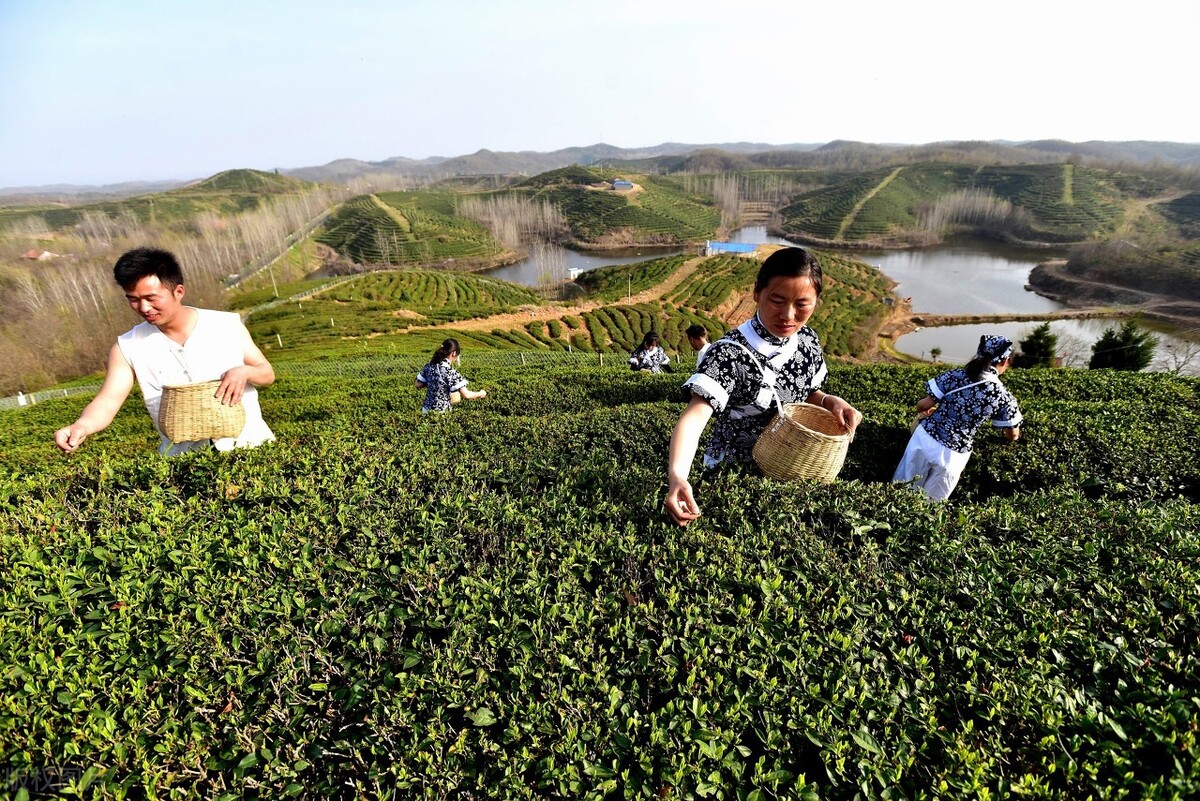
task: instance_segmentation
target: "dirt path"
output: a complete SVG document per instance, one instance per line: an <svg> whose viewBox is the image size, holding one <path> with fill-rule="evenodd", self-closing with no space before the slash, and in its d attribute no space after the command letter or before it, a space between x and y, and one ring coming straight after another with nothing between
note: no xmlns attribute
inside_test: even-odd
<svg viewBox="0 0 1200 801"><path fill-rule="evenodd" d="M522 311L435 325L419 330L453 329L463 331L490 331L494 329L504 330L524 327L528 323L534 320L560 320L565 316L577 316L604 306L621 304L632 305L658 300L672 291L697 270L707 257L699 256L686 261L665 281L656 286L633 295L627 300L617 302L598 300L585 301L576 305L565 306L557 303L523 307Z"/></svg>
<svg viewBox="0 0 1200 801"><path fill-rule="evenodd" d="M1036 292L1079 310L1097 308L1096 304L1110 301L1109 309L1116 313L1139 314L1181 326L1200 326L1200 302L1140 290L1122 285L1078 278L1066 272L1064 260L1056 260L1040 264L1034 271L1045 271L1060 287L1067 286L1069 290L1056 288L1052 290L1042 286L1035 286Z"/></svg>
<svg viewBox="0 0 1200 801"><path fill-rule="evenodd" d="M377 195L373 194L370 197L376 207L383 211L407 234L411 232L411 225L408 219L399 213L399 211L383 202Z"/></svg>
<svg viewBox="0 0 1200 801"><path fill-rule="evenodd" d="M848 215L844 218L835 237L835 240L842 240L846 231L852 225L861 209L877 194L898 176L904 167L898 167L872 189L859 201L855 205Z"/></svg>
<svg viewBox="0 0 1200 801"><path fill-rule="evenodd" d="M1135 238L1136 234L1139 229L1139 223L1142 218L1151 213L1148 208L1153 205L1170 202L1186 195L1187 191L1182 190L1149 198L1130 198L1125 201L1123 218L1120 224L1114 232L1114 238Z"/></svg>

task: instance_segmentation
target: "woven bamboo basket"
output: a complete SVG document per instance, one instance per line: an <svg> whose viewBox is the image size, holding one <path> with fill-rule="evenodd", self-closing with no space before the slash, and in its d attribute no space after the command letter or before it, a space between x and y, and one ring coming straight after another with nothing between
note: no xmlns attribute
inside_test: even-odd
<svg viewBox="0 0 1200 801"><path fill-rule="evenodd" d="M244 405L240 403L230 406L221 404L214 396L220 382L215 380L189 384L164 386L159 407L159 426L165 436L173 443L238 436L246 425L246 415Z"/></svg>
<svg viewBox="0 0 1200 801"><path fill-rule="evenodd" d="M824 408L806 403L785 404L782 414L771 421L759 437L752 451L754 459L765 475L779 481L815 480L822 483L832 482L842 468L852 435L844 431L834 415Z"/></svg>

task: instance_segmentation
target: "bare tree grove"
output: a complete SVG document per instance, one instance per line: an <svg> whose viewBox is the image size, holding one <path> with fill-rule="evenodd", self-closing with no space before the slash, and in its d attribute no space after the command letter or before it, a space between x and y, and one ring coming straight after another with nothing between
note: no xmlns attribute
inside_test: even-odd
<svg viewBox="0 0 1200 801"><path fill-rule="evenodd" d="M820 187L778 173L765 172L761 173L729 173L701 174L685 173L680 176L685 190L692 193L711 196L722 214L722 228L734 228L740 221L746 203L768 204L776 208L784 206L795 196Z"/></svg>
<svg viewBox="0 0 1200 801"><path fill-rule="evenodd" d="M967 189L948 194L938 199L934 205L926 209L921 220L923 229L928 233L939 236L956 225L981 230L1018 235L1027 231L1032 227L1032 218L1028 211L994 195L988 190Z"/></svg>
<svg viewBox="0 0 1200 801"><path fill-rule="evenodd" d="M119 254L138 246L162 247L175 253L185 273L189 304L212 308L226 308L224 280L254 262L284 252L287 238L343 198L343 190L320 189L301 195L291 195L264 201L259 207L234 217L201 211L182 225L166 226L143 222L127 209L115 215L94 211L85 212L76 226L55 233L36 215L8 224L0 236L0 394L34 390L102 369L114 336L138 321L128 310L112 278L112 266ZM62 255L42 262L20 258L29 248L46 249Z"/></svg>
<svg viewBox="0 0 1200 801"><path fill-rule="evenodd" d="M514 194L484 199L477 197L465 197L457 203L457 215L471 219L485 226L494 237L507 248L516 249L522 245L537 242L560 242L569 235L569 224L556 207L546 201L537 202Z"/></svg>

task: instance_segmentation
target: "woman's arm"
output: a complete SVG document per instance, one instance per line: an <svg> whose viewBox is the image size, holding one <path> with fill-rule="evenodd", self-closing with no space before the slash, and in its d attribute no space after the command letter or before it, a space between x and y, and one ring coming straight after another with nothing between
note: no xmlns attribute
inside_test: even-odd
<svg viewBox="0 0 1200 801"><path fill-rule="evenodd" d="M675 522L683 527L700 516L700 510L694 498L691 486L688 480L691 464L695 456L700 436L713 413L713 408L705 399L694 394L680 417L671 437L668 464L668 491L664 501L665 508Z"/></svg>
<svg viewBox="0 0 1200 801"><path fill-rule="evenodd" d="M481 390L475 391L468 389L465 386L458 390L463 399L479 399L487 396L486 390Z"/></svg>

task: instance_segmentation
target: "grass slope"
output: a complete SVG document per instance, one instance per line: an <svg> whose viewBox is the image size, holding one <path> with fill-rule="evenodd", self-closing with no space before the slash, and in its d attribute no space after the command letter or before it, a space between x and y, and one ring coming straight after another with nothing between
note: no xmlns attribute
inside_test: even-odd
<svg viewBox="0 0 1200 801"><path fill-rule="evenodd" d="M654 176L617 176L602 170L575 166L536 176L509 190L539 201L544 200L558 207L570 225L573 236L582 243L596 243L615 240L619 243L676 244L698 241L714 236L720 221L720 214L709 198L688 192L676 180ZM625 194L604 187L616 177L629 177L642 187L641 193Z"/></svg>
<svg viewBox="0 0 1200 801"><path fill-rule="evenodd" d="M41 217L51 229L60 229L78 224L87 213L103 213L113 218L128 212L144 223L151 221L166 224L185 224L201 213L229 215L257 208L265 196L302 193L314 188L315 184L289 177L250 169L238 169L225 171L190 185L164 192L142 195L125 199L66 207L14 208L0 208L0 224L35 215Z"/></svg>

